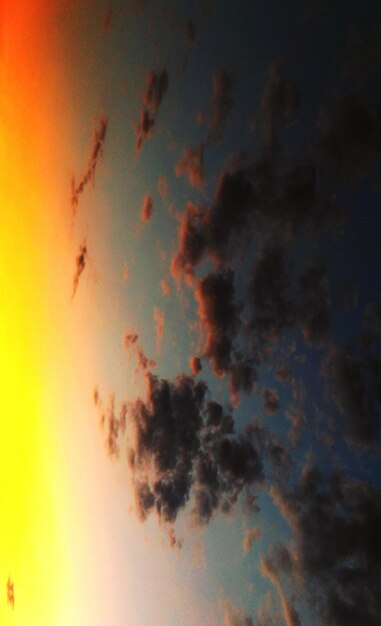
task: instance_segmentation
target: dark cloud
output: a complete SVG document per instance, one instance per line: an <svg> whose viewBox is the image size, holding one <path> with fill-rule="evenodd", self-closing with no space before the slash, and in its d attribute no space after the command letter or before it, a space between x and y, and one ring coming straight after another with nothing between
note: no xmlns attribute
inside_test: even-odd
<svg viewBox="0 0 381 626"><path fill-rule="evenodd" d="M203 187L205 183L204 168L204 144L202 143L194 147L188 147L184 148L182 156L175 165L175 172L177 176L186 175L189 183L191 186L199 189Z"/></svg>
<svg viewBox="0 0 381 626"><path fill-rule="evenodd" d="M231 361L232 345L236 332L236 308L233 271L212 273L200 280L195 290L195 296L199 306L198 313L202 328L206 335L204 350L204 356L211 361L215 375L220 376L230 369Z"/></svg>
<svg viewBox="0 0 381 626"><path fill-rule="evenodd" d="M85 188L90 182L94 182L97 164L102 155L104 142L105 141L108 124L108 120L107 116L102 116L99 121L99 128L95 129L94 133L92 150L86 171L78 183L75 180L75 176L72 177L71 186L71 204L74 215L78 204L79 197L83 192Z"/></svg>
<svg viewBox="0 0 381 626"><path fill-rule="evenodd" d="M285 76L285 65L280 61L276 61L270 66L268 82L265 88L261 104L261 123L264 145L269 148L273 148L277 142L277 133L280 128L294 120L298 112L299 98L299 94L296 82L290 79Z"/></svg>
<svg viewBox="0 0 381 626"><path fill-rule="evenodd" d="M149 70L146 81L146 89L144 95L144 103L147 108L152 110L155 115L157 114L159 108L163 98L168 88L168 74L166 68L164 68L156 72Z"/></svg>
<svg viewBox="0 0 381 626"><path fill-rule="evenodd" d="M349 443L366 446L379 440L381 421L380 398L381 400L380 385L381 360L377 357L372 358L366 354L357 357L346 348L334 348L329 351L322 365L322 372L325 379L328 391L333 401L337 407L342 417L343 433Z"/></svg>
<svg viewBox="0 0 381 626"><path fill-rule="evenodd" d="M234 99L232 94L233 88L233 81L232 76L227 68L222 68L213 75L213 93L210 105L210 109L208 125L208 133L207 144L214 143L221 139L226 122L234 106Z"/></svg>
<svg viewBox="0 0 381 626"><path fill-rule="evenodd" d="M301 277L299 289L300 293L300 298L298 306L297 315L301 323L304 337L307 342L314 345L318 345L327 340L330 328L330 302L327 277L325 268L321 265L316 265L307 269Z"/></svg>
<svg viewBox="0 0 381 626"><path fill-rule="evenodd" d="M143 519L154 509L164 521L173 522L192 495L193 513L198 521L204 523L208 521L217 509L227 512L233 506L244 487L262 480L262 464L258 453L249 439L243 435L235 434L232 419L220 412L218 404L207 400L207 388L204 382L196 382L190 377L181 374L174 382L160 379L148 373L146 377L147 383L147 400L138 399L131 407L131 418L134 431L134 442L130 447L129 456L135 489L138 511Z"/></svg>
<svg viewBox="0 0 381 626"><path fill-rule="evenodd" d="M193 269L202 259L205 253L207 244L207 223L208 217L207 212L201 209L192 203L188 203L184 214L180 222L178 233L178 250L171 263L171 271L174 277L178 279L184 274L189 277L193 277Z"/></svg>
<svg viewBox="0 0 381 626"><path fill-rule="evenodd" d="M87 259L88 255L87 249L86 242L85 242L79 246L79 252L76 258L75 265L75 270L73 280L73 285L72 298L74 298L78 288L80 278L86 266Z"/></svg>
<svg viewBox="0 0 381 626"><path fill-rule="evenodd" d="M264 393L264 408L266 412L270 415L274 415L278 408L279 404L279 398L277 393L276 390L271 389L267 389Z"/></svg>
<svg viewBox="0 0 381 626"><path fill-rule="evenodd" d="M276 340L284 328L291 325L294 318L294 312L290 298L290 283L286 263L286 254L284 245L274 243L265 246L258 256L252 274L249 288L251 315L251 326L256 336L263 340Z"/></svg>
<svg viewBox="0 0 381 626"><path fill-rule="evenodd" d="M322 622L328 626L356 626L360 624L375 626L381 622L381 599L379 589L379 582L381 575L381 544L379 531L381 520L381 494L378 488L337 471L326 478L315 465L307 465L301 474L299 482L294 490L288 491L273 487L272 493L274 500L294 532L295 554L285 565L278 561L278 571L292 571L296 580L303 581L312 604Z"/></svg>
<svg viewBox="0 0 381 626"><path fill-rule="evenodd" d="M151 116L150 112L144 109L140 113L139 121L135 124L136 142L136 147L137 151L140 151L144 140L152 136L155 123L155 118Z"/></svg>
<svg viewBox="0 0 381 626"><path fill-rule="evenodd" d="M154 127L156 123L157 114L163 98L168 88L168 74L165 67L157 71L150 70L147 75L146 82L146 88L143 97L144 107L140 112L139 120L135 123L136 143L136 149L140 152L144 140L152 136Z"/></svg>
<svg viewBox="0 0 381 626"><path fill-rule="evenodd" d="M381 151L381 106L361 92L348 95L340 95L332 105L322 110L320 117L320 134L317 147L328 178L336 185L344 182L352 184L361 180L371 172L380 157Z"/></svg>

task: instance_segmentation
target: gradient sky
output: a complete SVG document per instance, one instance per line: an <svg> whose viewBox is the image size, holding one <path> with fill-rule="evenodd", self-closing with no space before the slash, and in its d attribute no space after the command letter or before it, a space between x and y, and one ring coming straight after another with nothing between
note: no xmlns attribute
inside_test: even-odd
<svg viewBox="0 0 381 626"><path fill-rule="evenodd" d="M51 1L2 0L0 4L0 302L1 413L0 618L1 625L178 626L378 626L381 622L381 524L380 441L381 403L380 197L381 185L381 13L378 2L300 0L259 2L199 0ZM14 606L7 596L7 583L14 586Z"/></svg>

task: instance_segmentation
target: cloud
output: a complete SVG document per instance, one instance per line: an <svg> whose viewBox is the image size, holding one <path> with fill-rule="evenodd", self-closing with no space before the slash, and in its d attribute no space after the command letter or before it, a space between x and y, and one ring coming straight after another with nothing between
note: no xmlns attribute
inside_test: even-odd
<svg viewBox="0 0 381 626"><path fill-rule="evenodd" d="M232 94L233 86L233 79L227 68L222 68L213 75L213 93L210 105L210 109L208 127L208 133L207 144L214 143L221 139L226 122L234 106L234 99Z"/></svg>
<svg viewBox="0 0 381 626"><path fill-rule="evenodd" d="M274 586L278 594L286 626L300 626L301 624L299 616L293 604L287 599L281 583L279 575L270 558L266 557L262 557L260 565L261 572L263 576L267 577Z"/></svg>
<svg viewBox="0 0 381 626"><path fill-rule="evenodd" d="M141 150L144 140L152 136L155 123L155 118L151 116L150 112L145 109L141 110L139 120L135 123L136 145L137 152Z"/></svg>
<svg viewBox="0 0 381 626"><path fill-rule="evenodd" d="M194 147L188 147L184 148L182 156L175 165L175 172L177 176L186 175L189 183L192 187L200 189L205 185L204 164L204 144L201 143Z"/></svg>
<svg viewBox="0 0 381 626"><path fill-rule="evenodd" d="M212 273L200 280L195 290L195 297L198 303L198 314L202 328L206 334L204 349L204 356L211 361L214 372L218 376L229 370L231 363L232 342L236 333L236 309L234 285L234 276L232 271Z"/></svg>
<svg viewBox="0 0 381 626"><path fill-rule="evenodd" d="M347 349L343 348L333 347L328 353L322 364L322 373L325 379L328 392L341 415L344 435L348 442L361 446L367 446L379 439L381 422L379 376L381 369L381 360L377 357L373 357L365 351L360 355L356 356Z"/></svg>
<svg viewBox="0 0 381 626"><path fill-rule="evenodd" d="M164 296L168 296L170 292L170 287L168 283L165 279L161 279L160 284L161 289Z"/></svg>
<svg viewBox="0 0 381 626"><path fill-rule="evenodd" d="M340 94L335 101L321 110L319 122L320 126L320 133L317 144L318 153L325 168L327 176L335 183L352 183L360 181L371 172L381 154L381 108L374 98L370 98L361 91L347 95Z"/></svg>
<svg viewBox="0 0 381 626"><path fill-rule="evenodd" d="M129 457L138 512L143 520L153 509L165 522L174 522L179 512L192 496L193 514L198 523L207 523L218 508L227 513L234 504L244 487L263 481L261 458L253 445L245 435L235 433L233 419L221 412L217 419L214 410L219 404L211 405L207 398L208 391L205 382L195 382L190 376L180 375L173 381L160 379L146 372L147 394L145 401L139 398L130 407L134 437L129 449Z"/></svg>
<svg viewBox="0 0 381 626"><path fill-rule="evenodd" d="M296 82L290 79L285 76L285 65L280 61L274 61L270 67L267 84L261 102L261 126L263 134L264 145L269 148L275 147L277 140L277 133L280 128L294 120L298 112L299 98L298 88Z"/></svg>
<svg viewBox="0 0 381 626"><path fill-rule="evenodd" d="M146 84L146 89L144 95L144 103L147 108L152 110L155 115L157 114L159 108L163 98L168 88L168 74L166 68L156 71L150 70L147 75Z"/></svg>
<svg viewBox="0 0 381 626"><path fill-rule="evenodd" d="M86 242L85 242L79 246L79 252L76 258L75 265L75 270L73 280L73 284L72 299L75 296L78 288L80 278L86 266L87 259L88 255L87 249Z"/></svg>
<svg viewBox="0 0 381 626"><path fill-rule="evenodd" d="M149 221L151 217L153 209L153 205L152 196L150 195L145 195L144 197L140 216L141 222L145 223Z"/></svg>
<svg viewBox="0 0 381 626"><path fill-rule="evenodd" d="M75 214L79 199L79 197L90 182L94 182L95 175L98 162L102 155L104 142L105 141L108 125L108 120L107 116L102 116L99 121L99 128L95 129L93 139L93 145L90 157L86 171L83 175L78 183L75 180L75 176L72 177L71 186L71 205L73 210L73 214Z"/></svg>
<svg viewBox="0 0 381 626"><path fill-rule="evenodd" d="M164 329L165 315L163 311L161 311L155 306L153 310L153 317L155 325L156 343L156 353L158 356L161 352L162 346L162 342Z"/></svg>
<svg viewBox="0 0 381 626"><path fill-rule="evenodd" d="M13 610L14 609L15 603L14 587L14 583L9 575L7 582L7 601Z"/></svg>
<svg viewBox="0 0 381 626"><path fill-rule="evenodd" d="M139 119L135 124L136 146L137 151L141 151L143 141L152 136L159 108L162 102L164 96L168 88L168 75L166 67L156 71L150 70L147 75L146 80L146 87L143 96L144 107L141 109Z"/></svg>
<svg viewBox="0 0 381 626"><path fill-rule="evenodd" d="M190 368L193 375L196 376L201 372L202 368L202 366L200 358L196 356L192 356L191 358L190 356L189 362Z"/></svg>
<svg viewBox="0 0 381 626"><path fill-rule="evenodd" d="M148 358L145 354L139 342L139 337L137 333L129 330L125 333L124 340L124 345L129 355L134 357L136 361L136 365L135 372L140 374L152 369L156 367L156 362L152 359Z"/></svg>
<svg viewBox="0 0 381 626"><path fill-rule="evenodd" d="M243 550L245 554L248 554L252 546L257 540L261 538L262 534L261 528L257 527L253 527L255 528L250 528L245 530L245 532L243 542Z"/></svg>
<svg viewBox="0 0 381 626"><path fill-rule="evenodd" d="M279 404L279 399L278 395L276 391L272 389L267 389L264 393L264 408L266 412L270 415L274 415L278 408Z"/></svg>
<svg viewBox="0 0 381 626"><path fill-rule="evenodd" d="M249 291L251 314L251 326L256 336L263 340L277 339L284 328L292 323L294 313L290 299L290 286L286 264L286 253L283 245L275 243L265 246L258 256L252 273Z"/></svg>
<svg viewBox="0 0 381 626"><path fill-rule="evenodd" d="M344 474L337 470L326 477L315 464L308 464L301 473L299 481L293 489L286 490L279 487L270 489L273 498L294 533L294 555L286 566L279 561L278 569L292 572L296 580L301 580L311 602L322 622L328 626L356 626L360 624L375 626L380 622L379 582L381 574L381 544L379 534L381 518L381 494L378 487Z"/></svg>

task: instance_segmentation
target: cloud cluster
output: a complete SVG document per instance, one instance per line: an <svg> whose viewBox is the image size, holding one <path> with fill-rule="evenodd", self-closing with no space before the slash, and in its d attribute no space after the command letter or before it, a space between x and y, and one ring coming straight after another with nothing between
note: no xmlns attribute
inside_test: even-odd
<svg viewBox="0 0 381 626"><path fill-rule="evenodd" d="M288 490L277 487L272 488L273 499L293 531L295 545L292 552L286 549L286 558L279 559L271 566L273 575L279 577L282 573L291 573L296 581L303 581L312 603L320 618L328 626L354 626L362 623L371 626L376 626L381 620L381 609L379 593L379 582L381 575L381 544L379 534L381 519L381 494L378 487L347 475L339 470L325 477L316 465L310 464L305 467L295 488Z"/></svg>
<svg viewBox="0 0 381 626"><path fill-rule="evenodd" d="M192 377L181 375L174 381L166 381L147 372L147 397L143 400L139 398L130 408L134 437L129 446L129 456L138 510L143 520L153 509L165 522L173 522L180 511L191 498L193 514L199 523L207 523L218 509L228 512L246 486L260 483L263 479L262 462L258 452L247 436L235 432L232 418L224 413L221 405L208 399L208 391L204 382L200 381L196 383Z"/></svg>

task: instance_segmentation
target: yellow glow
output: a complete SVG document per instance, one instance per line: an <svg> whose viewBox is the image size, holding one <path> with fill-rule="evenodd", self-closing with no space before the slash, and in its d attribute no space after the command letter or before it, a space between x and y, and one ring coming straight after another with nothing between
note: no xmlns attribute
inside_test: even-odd
<svg viewBox="0 0 381 626"><path fill-rule="evenodd" d="M63 542L58 531L58 512L54 484L60 472L54 457L54 428L49 431L46 410L46 391L49 384L47 354L53 359L54 309L47 290L50 274L46 263L60 243L46 239L51 227L59 218L56 210L47 204L52 193L46 190L46 167L42 156L48 135L53 139L48 116L43 126L40 119L44 114L44 94L39 93L38 67L31 51L39 49L36 45L43 29L44 4L36 1L20 3L13 1L2 3L0 43L0 347L0 623L39 626L58 624L68 587L69 575ZM15 596L14 610L7 602L6 584L9 575L13 581Z"/></svg>

